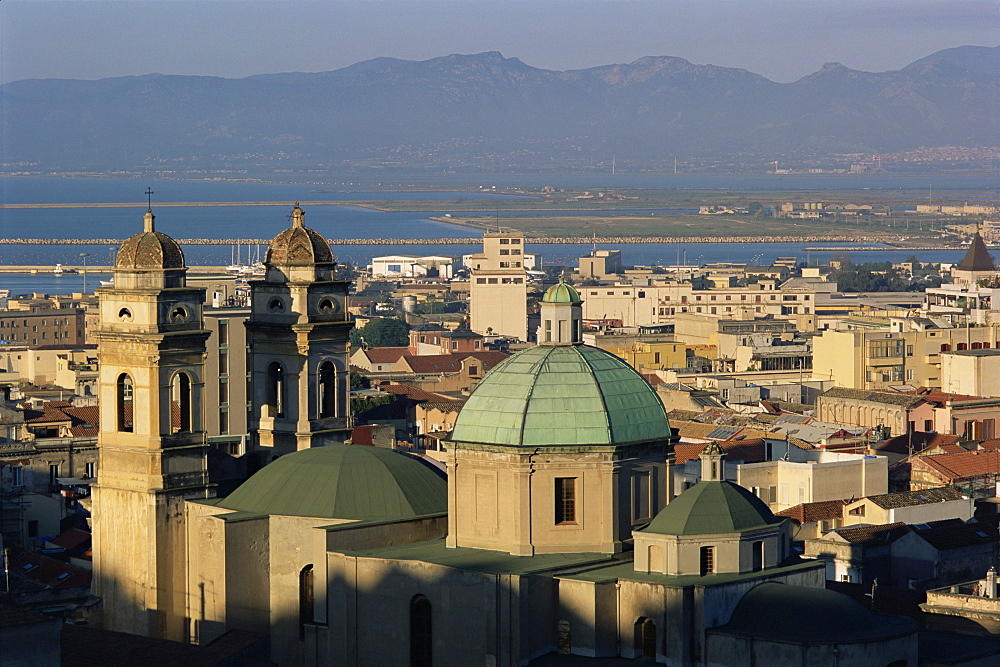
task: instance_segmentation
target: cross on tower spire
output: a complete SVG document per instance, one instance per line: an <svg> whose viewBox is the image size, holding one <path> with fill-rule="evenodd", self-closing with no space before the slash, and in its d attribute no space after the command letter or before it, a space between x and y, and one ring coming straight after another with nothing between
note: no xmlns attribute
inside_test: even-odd
<svg viewBox="0 0 1000 667"><path fill-rule="evenodd" d="M147 189L145 193L147 195L148 203L148 211L151 211L151 195L155 193L148 186Z"/></svg>

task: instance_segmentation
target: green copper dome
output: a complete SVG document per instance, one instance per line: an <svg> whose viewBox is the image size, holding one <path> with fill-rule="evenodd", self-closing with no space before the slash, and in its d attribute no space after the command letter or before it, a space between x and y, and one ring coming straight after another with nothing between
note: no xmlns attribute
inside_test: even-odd
<svg viewBox="0 0 1000 667"><path fill-rule="evenodd" d="M409 455L382 448L359 445L332 444L300 451L282 456L256 473L216 506L259 514L362 520L391 520L447 511L447 484L445 479L428 465Z"/></svg>
<svg viewBox="0 0 1000 667"><path fill-rule="evenodd" d="M539 346L522 351L503 361L488 373L474 391L459 414L451 437L452 441L493 445L516 446L604 445L669 438L671 434L663 405L648 382L621 359L602 350L587 346Z"/></svg>
<svg viewBox="0 0 1000 667"><path fill-rule="evenodd" d="M549 303L578 303L582 302L579 292L572 286L561 281L547 290L542 299L542 302Z"/></svg>
<svg viewBox="0 0 1000 667"><path fill-rule="evenodd" d="M696 535L741 532L780 523L785 520L775 516L762 501L745 488L726 481L704 481L683 492L662 509L648 526L641 532L676 535Z"/></svg>

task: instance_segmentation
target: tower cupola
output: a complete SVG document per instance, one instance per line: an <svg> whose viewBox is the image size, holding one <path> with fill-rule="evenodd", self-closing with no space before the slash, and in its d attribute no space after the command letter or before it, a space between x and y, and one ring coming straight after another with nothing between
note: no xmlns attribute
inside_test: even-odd
<svg viewBox="0 0 1000 667"><path fill-rule="evenodd" d="M537 338L540 345L582 345L582 300L578 291L573 286L561 281L547 290L540 303L541 325Z"/></svg>

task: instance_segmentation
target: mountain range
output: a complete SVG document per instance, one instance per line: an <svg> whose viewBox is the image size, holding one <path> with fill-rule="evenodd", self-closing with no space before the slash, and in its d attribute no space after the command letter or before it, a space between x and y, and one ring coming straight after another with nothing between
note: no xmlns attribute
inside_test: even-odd
<svg viewBox="0 0 1000 667"><path fill-rule="evenodd" d="M254 167L327 168L345 164L410 168L495 168L512 165L540 169L606 162L613 157L639 165L703 156L781 159L790 156L893 152L940 146L1000 147L997 114L1000 86L1000 47L969 47L942 50L899 70L875 73L856 71L834 62L792 83L777 83L743 69L694 64L678 57L645 57L629 63L565 71L539 69L495 52L447 56L419 62L382 57L328 72L269 74L238 79L154 74L91 80L34 79L0 85L0 128L4 169L18 164L57 169L89 169Z"/></svg>

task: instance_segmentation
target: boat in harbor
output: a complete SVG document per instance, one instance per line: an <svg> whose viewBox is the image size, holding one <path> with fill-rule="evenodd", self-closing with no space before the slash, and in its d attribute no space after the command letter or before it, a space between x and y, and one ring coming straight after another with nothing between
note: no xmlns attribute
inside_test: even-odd
<svg viewBox="0 0 1000 667"><path fill-rule="evenodd" d="M57 263L54 268L52 272L53 274L58 275L62 275L64 272L62 265Z"/></svg>

